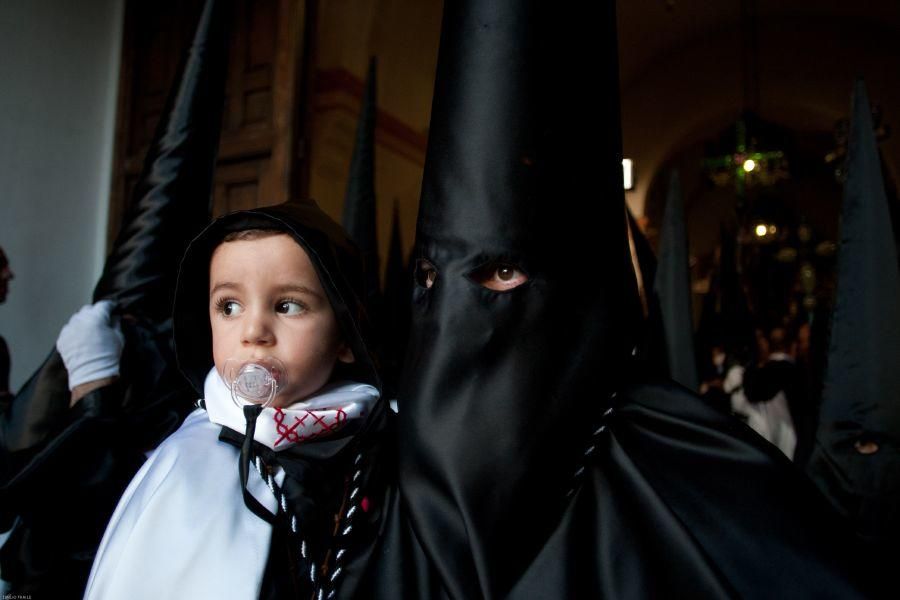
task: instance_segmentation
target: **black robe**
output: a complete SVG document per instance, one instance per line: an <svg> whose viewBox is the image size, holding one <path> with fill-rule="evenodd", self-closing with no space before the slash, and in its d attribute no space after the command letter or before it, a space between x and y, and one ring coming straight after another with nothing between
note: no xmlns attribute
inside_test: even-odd
<svg viewBox="0 0 900 600"><path fill-rule="evenodd" d="M609 401L612 411L596 420L599 433L584 438L585 457L571 463L572 488L560 491L560 502L550 531L530 562L509 581L508 588L493 593L471 581L459 581L452 565L442 565L419 542L420 529L428 529L429 523L414 524L405 510L402 495L395 496L380 547L370 567L363 598L513 598L517 599L598 598L837 598L892 597L877 581L869 576L873 566L845 521L836 516L815 488L783 454L744 425L675 383L647 383L626 386ZM489 577L499 566L473 555L465 545L441 551L474 560L478 571ZM483 494L491 495L491 482L483 482ZM435 511L453 510L451 506L434 506ZM424 493L428 490L406 490L407 494Z"/></svg>

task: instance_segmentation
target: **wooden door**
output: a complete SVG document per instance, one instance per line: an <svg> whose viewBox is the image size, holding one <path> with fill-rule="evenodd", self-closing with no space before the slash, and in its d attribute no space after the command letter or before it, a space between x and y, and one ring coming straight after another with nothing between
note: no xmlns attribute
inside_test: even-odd
<svg viewBox="0 0 900 600"><path fill-rule="evenodd" d="M213 190L214 214L282 202L304 190L307 168L302 156L306 90L309 37L307 24L312 22L313 0L235 0L221 140ZM191 41L203 0L127 0L123 42L109 230L111 240L117 231L147 151L184 50Z"/></svg>

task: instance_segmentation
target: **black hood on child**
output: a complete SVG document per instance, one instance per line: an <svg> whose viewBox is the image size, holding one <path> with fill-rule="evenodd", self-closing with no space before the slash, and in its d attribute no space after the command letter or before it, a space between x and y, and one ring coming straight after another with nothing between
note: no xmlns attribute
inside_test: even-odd
<svg viewBox="0 0 900 600"><path fill-rule="evenodd" d="M192 242L182 262L175 297L174 328L176 352L181 370L201 397L204 392L204 381L213 365L212 342L208 303L209 269L213 251L229 233L253 229L281 230L292 237L308 254L334 311L345 342L353 350L354 363L337 365L334 377L369 384L381 390L374 358L368 349L367 322L363 301L363 272L359 254L343 230L310 199L229 214L215 221ZM332 574L340 566L339 590L353 590L369 555L383 513L380 499L387 488L382 466L389 464L383 442L390 422L385 402L379 400L361 425L346 428L333 437L312 440L277 453L253 441L252 456L259 456L267 467L281 466L287 474L282 487L292 512L302 524L313 561ZM309 572L299 562L294 539L288 532L287 524L273 517L273 538L261 597L281 597L295 593L306 598L315 590L300 573ZM357 511L351 534L341 537L340 547L347 550L343 553L336 552L335 516L345 512L352 499L348 495L357 486L367 498L367 510ZM244 436L223 427L220 440L248 448Z"/></svg>

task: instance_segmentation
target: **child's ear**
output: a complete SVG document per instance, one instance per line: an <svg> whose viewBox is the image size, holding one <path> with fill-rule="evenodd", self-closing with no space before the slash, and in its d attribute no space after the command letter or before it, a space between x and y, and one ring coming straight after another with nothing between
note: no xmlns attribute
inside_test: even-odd
<svg viewBox="0 0 900 600"><path fill-rule="evenodd" d="M342 342L339 348L337 356L338 361L349 364L355 362L355 357L350 347L346 343Z"/></svg>

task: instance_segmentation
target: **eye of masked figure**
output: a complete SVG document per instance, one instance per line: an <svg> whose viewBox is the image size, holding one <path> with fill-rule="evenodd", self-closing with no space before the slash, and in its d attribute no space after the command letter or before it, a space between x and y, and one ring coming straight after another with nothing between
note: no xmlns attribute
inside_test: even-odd
<svg viewBox="0 0 900 600"><path fill-rule="evenodd" d="M527 282L529 278L523 269L509 262L497 261L490 261L472 271L467 275L469 279L487 289L498 292L505 292L515 289ZM431 289L438 279L438 270L428 259L420 258L416 264L414 277L417 285L421 288L426 290Z"/></svg>

